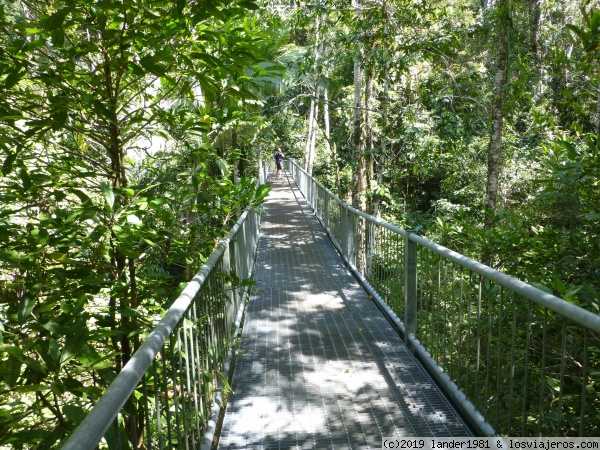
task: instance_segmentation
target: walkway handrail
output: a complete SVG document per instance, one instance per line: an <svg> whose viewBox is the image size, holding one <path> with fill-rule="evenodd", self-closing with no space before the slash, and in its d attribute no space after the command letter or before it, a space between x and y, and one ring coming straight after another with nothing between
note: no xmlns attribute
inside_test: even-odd
<svg viewBox="0 0 600 450"><path fill-rule="evenodd" d="M600 421L596 419L594 385L600 382L600 365L598 355L600 344L600 316L417 235L357 210L348 205L290 160L287 165L297 184L347 264L400 329L408 343L471 421L473 426L483 435L492 434L534 436L595 436L600 434Z"/></svg>
<svg viewBox="0 0 600 450"><path fill-rule="evenodd" d="M238 328L244 306L246 289L243 282L253 274L260 221L260 212L249 208L242 215L230 232L218 245L203 266L186 287L81 423L62 446L62 450L87 449L95 448L103 438L112 440L115 448L120 448L123 441L127 439L135 449L142 441L147 448L210 448L214 426L214 417L219 405L212 405L214 395L218 394L219 374L225 377L231 355L229 347L233 338L233 328ZM122 412L126 404L130 405L126 414Z"/></svg>
<svg viewBox="0 0 600 450"><path fill-rule="evenodd" d="M532 300L538 304L546 307L555 312L592 331L600 333L600 315L591 312L575 305L567 301L492 268L469 258L461 254L444 247L415 234L411 234L409 239L424 247L431 249L436 253L474 272L482 275L500 285L517 293L525 298Z"/></svg>

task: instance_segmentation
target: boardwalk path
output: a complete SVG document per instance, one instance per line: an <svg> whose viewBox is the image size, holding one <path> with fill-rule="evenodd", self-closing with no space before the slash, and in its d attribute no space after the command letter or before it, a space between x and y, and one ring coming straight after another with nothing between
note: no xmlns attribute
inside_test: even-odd
<svg viewBox="0 0 600 450"><path fill-rule="evenodd" d="M320 225L291 179L272 180L272 191L267 200L259 247L255 294L250 299L232 386L234 393L230 395L219 445L221 449L284 448L346 449L381 448L382 436L466 436L469 431L366 294L344 266Z"/></svg>

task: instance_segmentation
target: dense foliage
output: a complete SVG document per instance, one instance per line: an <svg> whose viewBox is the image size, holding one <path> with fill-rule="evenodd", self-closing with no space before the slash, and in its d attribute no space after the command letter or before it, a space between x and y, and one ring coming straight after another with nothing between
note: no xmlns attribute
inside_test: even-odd
<svg viewBox="0 0 600 450"><path fill-rule="evenodd" d="M256 156L250 153L249 141L261 126L257 118L263 93L281 74L282 67L269 62L280 41L251 13L259 7L248 0L184 2L158 1L69 0L65 1L0 1L0 200L0 448L48 448L58 443L77 424L134 352L141 338L173 300L180 284L194 273L247 205L260 202L266 190L255 191Z"/></svg>
<svg viewBox="0 0 600 450"><path fill-rule="evenodd" d="M598 231L597 145L600 126L598 74L599 5L592 2L524 0L497 1L461 0L430 2L415 0L356 2L321 1L307 9L286 8L282 14L289 26L288 63L291 82L272 110L272 125L280 132L283 149L305 161L305 166L341 196L355 202L356 189L361 189L369 210L407 228L417 228L435 240L528 281L539 282L574 301L598 311L598 266L600 262ZM320 106L315 150L309 150L311 98ZM505 73L499 73L502 36L506 42ZM493 168L498 178L493 200L490 182ZM493 145L499 141L497 158L491 162ZM354 112L357 104L362 112L357 122ZM357 171L364 179L359 185L354 178ZM357 61L362 74L357 87ZM312 151L316 156L314 163L308 163Z"/></svg>
<svg viewBox="0 0 600 450"><path fill-rule="evenodd" d="M288 59L289 85L268 110L272 127L278 131L285 154L298 156L305 168L349 202L406 229L415 229L431 239L596 313L600 312L600 221L598 180L600 165L600 4L594 1L542 0L380 0L321 0L306 8L278 8L289 29ZM428 348L447 369L464 364L460 385L466 388L483 413L499 419L504 431L543 435L588 433L597 435L598 375L596 338L542 309L535 309L523 299L505 297L504 291L476 280L465 280L452 270L448 289L437 287L437 293L431 293L431 313L423 304L419 313L424 326L441 330L436 339L448 338L448 346ZM445 352L453 345L469 347L468 339L483 329L490 334L476 343L489 351L485 359L470 360L458 350ZM479 393L467 374L472 368L486 367L487 387ZM427 297L427 277L439 284L440 272L420 279L419 292ZM469 289L479 289L480 300L458 304ZM401 266L402 259L378 261L385 271ZM516 333L495 331L501 323L514 323ZM526 385L539 381L541 394L533 395ZM527 342L525 349L512 354L516 343ZM445 307L453 321L439 316ZM530 405L539 405L539 412L527 412ZM429 266L438 268L441 263L433 258ZM521 385L525 373L535 374ZM492 299L483 308L481 298ZM510 384L511 400L505 398ZM560 369L566 358L568 369ZM585 413L578 408L587 402Z"/></svg>
<svg viewBox="0 0 600 450"><path fill-rule="evenodd" d="M600 74L600 6L595 1L545 0L323 0L302 4L232 0L202 1L129 0L0 0L0 268L0 446L51 448L70 431L135 350L142 336L173 298L181 281L191 274L256 193L252 179L259 153L281 148L342 197L394 223L419 230L433 240L549 290L596 313L599 309L600 224L599 196Z"/></svg>

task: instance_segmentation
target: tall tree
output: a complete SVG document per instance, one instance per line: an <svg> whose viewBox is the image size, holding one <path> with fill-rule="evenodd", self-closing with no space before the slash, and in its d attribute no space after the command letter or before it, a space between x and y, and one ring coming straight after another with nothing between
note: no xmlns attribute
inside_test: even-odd
<svg viewBox="0 0 600 450"><path fill-rule="evenodd" d="M187 2L125 0L121 2L80 0L63 3L39 0L14 2L24 12L17 18L0 7L0 151L2 166L0 226L1 260L0 343L0 446L31 447L38 444L47 449L68 432L136 349L138 337L169 302L181 278L171 275L188 265L198 266L202 252L210 251L225 222L249 201L254 184L247 180L235 187L224 163L211 146L212 133L232 122L232 110L221 106L236 98L238 103L259 101L252 90L253 77L270 70L259 55L264 35L257 21L247 20L248 10L257 6L248 1ZM215 166L222 168L217 174L204 169Z"/></svg>
<svg viewBox="0 0 600 450"><path fill-rule="evenodd" d="M487 217L486 222L487 226L491 226L491 216L496 212L500 171L502 166L502 141L507 90L508 58L508 38L510 26L510 0L501 0L495 5L496 23L496 61L491 108L491 128L488 151L488 159L486 197Z"/></svg>
<svg viewBox="0 0 600 450"><path fill-rule="evenodd" d="M363 95L364 75L363 46L361 32L363 31L359 29L357 38L355 44L354 59L353 100L352 123L352 162L353 166L352 179L352 204L356 209L365 210L365 196L366 184L365 180L366 172L366 164L364 147L365 143L363 132L363 124L364 112ZM356 13L356 22L360 25L362 18L362 5L361 0L354 0L354 6Z"/></svg>

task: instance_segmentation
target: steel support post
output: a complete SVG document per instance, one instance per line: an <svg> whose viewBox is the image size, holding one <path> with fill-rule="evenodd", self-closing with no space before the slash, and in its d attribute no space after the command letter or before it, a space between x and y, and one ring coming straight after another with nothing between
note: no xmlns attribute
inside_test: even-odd
<svg viewBox="0 0 600 450"><path fill-rule="evenodd" d="M347 243L346 247L347 251L346 252L347 258L349 263L355 266L356 261L354 260L355 254L355 240L354 219L354 215L347 207L345 204L345 216L346 238Z"/></svg>
<svg viewBox="0 0 600 450"><path fill-rule="evenodd" d="M412 230L407 230L405 240L405 326L406 334L405 338L408 339L408 335L416 335L417 319L417 244L409 238L416 232Z"/></svg>
<svg viewBox="0 0 600 450"><path fill-rule="evenodd" d="M224 307L226 329L224 330L227 340L231 338L230 333L230 329L226 324L233 323L238 305L236 292L231 279L232 266L231 261L231 251L235 246L235 241L230 241L223 254L222 261L222 274L226 277L222 280L224 293L227 299L226 303ZM234 253L233 258L238 256Z"/></svg>
<svg viewBox="0 0 600 450"><path fill-rule="evenodd" d="M329 230L329 202L330 198L325 191L324 196L324 205L323 220L324 226L326 230Z"/></svg>

